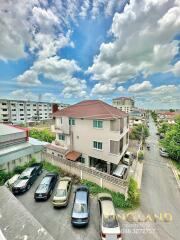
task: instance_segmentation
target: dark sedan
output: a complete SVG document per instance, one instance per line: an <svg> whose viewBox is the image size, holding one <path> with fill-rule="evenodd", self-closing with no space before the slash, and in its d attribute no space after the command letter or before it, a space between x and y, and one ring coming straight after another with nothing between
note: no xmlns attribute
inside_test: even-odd
<svg viewBox="0 0 180 240"><path fill-rule="evenodd" d="M30 189L30 188L33 183L42 172L42 165L41 163L38 163L34 164L30 167L24 170L18 178L14 183L12 187L12 192L15 194L22 193Z"/></svg>
<svg viewBox="0 0 180 240"><path fill-rule="evenodd" d="M41 182L37 188L34 194L34 199L37 200L47 200L52 194L54 188L58 179L58 174L56 173L48 173L42 180Z"/></svg>
<svg viewBox="0 0 180 240"><path fill-rule="evenodd" d="M80 186L79 188L78 186L75 192L73 207L72 209L71 222L73 226L81 227L82 226L86 226L89 222L90 211L89 210L89 189L85 186Z"/></svg>

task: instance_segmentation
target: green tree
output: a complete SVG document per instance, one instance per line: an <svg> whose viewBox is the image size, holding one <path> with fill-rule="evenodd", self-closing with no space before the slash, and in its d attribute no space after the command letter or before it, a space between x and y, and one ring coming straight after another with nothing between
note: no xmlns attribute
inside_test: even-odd
<svg viewBox="0 0 180 240"><path fill-rule="evenodd" d="M54 139L55 141L55 135L52 133L47 129L41 130L35 129L31 129L30 132L30 137L35 138L41 141L49 142L51 143Z"/></svg>
<svg viewBox="0 0 180 240"><path fill-rule="evenodd" d="M154 121L157 122L157 113L155 111L151 111L151 115Z"/></svg>
<svg viewBox="0 0 180 240"><path fill-rule="evenodd" d="M178 162L180 162L180 118L177 118L176 123L177 124L172 125L171 129L166 132L165 137L161 142L161 143L166 149L169 154L170 157Z"/></svg>
<svg viewBox="0 0 180 240"><path fill-rule="evenodd" d="M169 124L165 122L161 124L158 129L158 132L161 133L165 134L167 131L171 130L172 126L172 125Z"/></svg>
<svg viewBox="0 0 180 240"><path fill-rule="evenodd" d="M130 139L137 140L141 140L141 137L144 142L145 140L149 135L149 130L145 125L141 124L138 125L133 127L130 134Z"/></svg>
<svg viewBox="0 0 180 240"><path fill-rule="evenodd" d="M170 112L175 112L175 110L173 109L169 109Z"/></svg>

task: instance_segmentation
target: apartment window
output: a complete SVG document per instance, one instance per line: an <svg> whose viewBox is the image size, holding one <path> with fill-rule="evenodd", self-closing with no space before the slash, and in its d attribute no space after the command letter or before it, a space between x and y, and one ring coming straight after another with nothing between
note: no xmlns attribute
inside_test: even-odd
<svg viewBox="0 0 180 240"><path fill-rule="evenodd" d="M59 134L59 140L63 140L64 142L65 138L65 135L63 134Z"/></svg>
<svg viewBox="0 0 180 240"><path fill-rule="evenodd" d="M7 111L7 109L3 109L3 111Z"/></svg>
<svg viewBox="0 0 180 240"><path fill-rule="evenodd" d="M75 125L75 119L73 118L69 118L69 125Z"/></svg>
<svg viewBox="0 0 180 240"><path fill-rule="evenodd" d="M102 142L93 141L93 148L96 149L102 150Z"/></svg>
<svg viewBox="0 0 180 240"><path fill-rule="evenodd" d="M2 105L6 105L7 104L3 102Z"/></svg>
<svg viewBox="0 0 180 240"><path fill-rule="evenodd" d="M115 154L119 154L119 141L110 140L110 153Z"/></svg>
<svg viewBox="0 0 180 240"><path fill-rule="evenodd" d="M93 127L96 128L102 128L103 126L103 121L101 120L93 120Z"/></svg>
<svg viewBox="0 0 180 240"><path fill-rule="evenodd" d="M19 106L23 106L23 104L19 104Z"/></svg>

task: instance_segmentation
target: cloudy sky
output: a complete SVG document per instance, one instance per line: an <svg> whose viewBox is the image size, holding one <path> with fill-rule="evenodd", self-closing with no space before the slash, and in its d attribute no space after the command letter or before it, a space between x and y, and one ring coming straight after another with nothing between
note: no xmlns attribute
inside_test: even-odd
<svg viewBox="0 0 180 240"><path fill-rule="evenodd" d="M36 100L40 94L42 100L73 103L86 99L101 99L110 103L112 98L119 96L133 96L140 107L157 108L180 108L180 0L67 0L0 0L0 98L6 98Z"/></svg>

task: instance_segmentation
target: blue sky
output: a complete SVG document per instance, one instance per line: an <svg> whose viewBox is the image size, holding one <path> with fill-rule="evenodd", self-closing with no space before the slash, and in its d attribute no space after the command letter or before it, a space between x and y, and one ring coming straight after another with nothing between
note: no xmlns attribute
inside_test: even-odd
<svg viewBox="0 0 180 240"><path fill-rule="evenodd" d="M49 101L73 103L86 99L101 99L111 104L112 98L119 96L131 96L135 98L137 106L147 108L180 108L180 6L179 1L175 0L160 1L148 0L137 1L131 0L129 5L127 0L66 0L39 0L25 1L17 0L16 6L10 1L2 0L0 8L0 30L1 34L0 43L0 97L5 98L37 100L40 95L43 101Z"/></svg>

